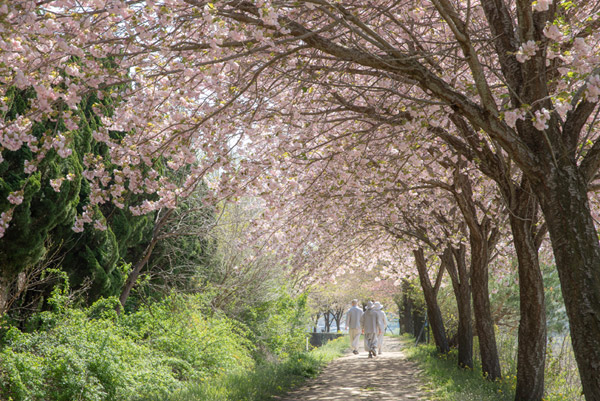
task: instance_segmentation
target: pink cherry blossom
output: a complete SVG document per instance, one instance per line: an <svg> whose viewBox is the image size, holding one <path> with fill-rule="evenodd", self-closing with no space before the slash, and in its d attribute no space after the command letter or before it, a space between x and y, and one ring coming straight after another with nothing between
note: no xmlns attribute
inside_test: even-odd
<svg viewBox="0 0 600 401"><path fill-rule="evenodd" d="M52 179L50 180L50 184L55 192L60 192L61 186L64 180L64 177L60 177L62 178Z"/></svg>
<svg viewBox="0 0 600 401"><path fill-rule="evenodd" d="M543 32L546 37L554 41L558 42L562 41L563 37L563 35L557 25L553 24L549 24L544 28Z"/></svg>
<svg viewBox="0 0 600 401"><path fill-rule="evenodd" d="M600 95L600 76L598 75L592 75L588 80L587 90L586 94L589 102L597 102Z"/></svg>
<svg viewBox="0 0 600 401"><path fill-rule="evenodd" d="M36 171L37 169L37 164L34 162L29 160L25 160L24 163L24 171L26 174L30 174Z"/></svg>
<svg viewBox="0 0 600 401"><path fill-rule="evenodd" d="M15 192L11 192L7 198L7 199L11 204L16 205L20 205L23 201L23 191L17 191Z"/></svg>
<svg viewBox="0 0 600 401"><path fill-rule="evenodd" d="M529 60L536 54L537 48L535 41L530 40L525 43L521 45L516 55L517 60L521 63L524 63Z"/></svg>
<svg viewBox="0 0 600 401"><path fill-rule="evenodd" d="M5 211L0 214L0 237L1 239L4 235L9 225L11 220L12 220L13 208L9 209L10 210Z"/></svg>
<svg viewBox="0 0 600 401"><path fill-rule="evenodd" d="M510 110L504 112L504 119L508 126L512 128L516 128L516 121L519 119L523 119L524 115L522 111L518 110Z"/></svg>
<svg viewBox="0 0 600 401"><path fill-rule="evenodd" d="M540 12L545 11L547 11L552 3L552 0L535 0L533 4L533 10Z"/></svg>
<svg viewBox="0 0 600 401"><path fill-rule="evenodd" d="M94 228L97 230L102 231L106 231L107 227L105 222L100 220L95 220L94 223Z"/></svg>
<svg viewBox="0 0 600 401"><path fill-rule="evenodd" d="M549 128L548 121L549 121L551 116L549 111L547 109L543 108L541 110L537 110L535 113L535 117L533 123L534 126L537 130L542 131Z"/></svg>

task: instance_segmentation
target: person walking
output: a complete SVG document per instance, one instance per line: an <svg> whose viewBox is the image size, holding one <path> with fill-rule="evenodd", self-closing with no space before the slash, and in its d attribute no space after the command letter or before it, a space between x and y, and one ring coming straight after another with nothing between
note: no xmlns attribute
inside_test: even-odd
<svg viewBox="0 0 600 401"><path fill-rule="evenodd" d="M373 308L383 321L383 328L381 332L378 336L378 354L381 355L382 353L382 348L384 336L386 330L388 325L386 314L383 310L383 307L380 302L375 302Z"/></svg>
<svg viewBox="0 0 600 401"><path fill-rule="evenodd" d="M365 350L368 350L369 354L369 359L377 355L377 345L378 335L382 333L383 325L383 318L375 311L373 302L369 301L367 305L367 310L363 314L361 318L361 324L365 339Z"/></svg>
<svg viewBox="0 0 600 401"><path fill-rule="evenodd" d="M347 311L346 318L346 328L349 333L349 338L352 350L352 351L356 356L358 353L358 345L361 332L361 319L363 312L358 306L358 300L353 298L352 303L352 307Z"/></svg>

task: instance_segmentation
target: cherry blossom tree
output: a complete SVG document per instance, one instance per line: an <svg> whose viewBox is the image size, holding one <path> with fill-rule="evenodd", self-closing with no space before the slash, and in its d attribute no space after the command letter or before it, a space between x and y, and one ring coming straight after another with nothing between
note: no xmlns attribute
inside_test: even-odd
<svg viewBox="0 0 600 401"><path fill-rule="evenodd" d="M598 157L594 113L597 101L597 80L594 65L597 50L593 35L595 3L584 2L575 7L528 1L471 3L459 6L447 1L411 2L413 11L402 13L395 2L366 9L355 4L330 4L326 2L309 2L307 8L281 3L267 5L264 11L248 3L229 4L220 10L222 17L264 28L275 37L295 37L309 48L303 70L308 75L319 72L325 99L334 84L326 81L336 72L347 71L350 78L334 85L346 89L356 77L372 77L372 93L389 91L396 94L395 103L387 102L388 107L408 107L406 100L418 101L427 106L427 113L454 113L466 119L475 129L477 143L489 139L520 167L533 193L537 196L549 230L559 271L585 394L592 399L598 396L598 345L589 333L599 331L598 322L591 317L600 307L597 260L600 249L588 203L587 188L598 170ZM440 37L446 35L452 39L444 43L433 37L433 32ZM396 27L403 35L394 36L390 27ZM297 18L302 10L313 18Z"/></svg>
<svg viewBox="0 0 600 401"><path fill-rule="evenodd" d="M432 127L447 127L451 115L459 128L450 135L490 167L498 163L498 153L519 167L523 178L514 199L527 206L533 205L521 191L533 194L545 219L555 256L586 399L600 399L600 276L600 247L587 192L600 167L600 142L595 124L599 91L597 11L600 6L594 1L571 2L518 0L455 2L450 0L350 1L247 1L211 2L196 0L133 1L97 0L82 5L73 0L31 2L19 0L0 3L3 95L11 88L33 88L37 94L26 114L3 120L0 138L2 156L26 146L33 153L26 168L30 170L52 150L67 158L79 99L89 91L108 90L121 104L112 115L103 115L103 126L93 135L111 148L111 159L118 167L109 172L103 160L87 158L83 175L91 186L95 204L112 201L119 206L123 189L158 194L158 200L129 206L135 214L172 206L210 171L221 171L220 190L234 194L265 171L279 171L290 155L318 165L327 163L322 151L333 152L357 159L368 148L369 134L346 106L361 107L365 115L383 109L385 120L373 115L378 124L403 123L404 146L419 146L421 135ZM175 170L199 157L200 162L180 189L158 176L154 167L160 155ZM6 197L10 205L0 216L0 226L6 231L16 207L22 202L22 188L17 188ZM32 123L57 118L64 120L64 129L31 136ZM283 172L262 183L265 192L289 179ZM384 170L377 160L363 159L360 173ZM331 138L363 138L364 148L347 147ZM523 208L528 221L522 230L537 226L536 207ZM354 188L340 183L331 194L340 197ZM131 132L120 141L111 140L108 130ZM94 223L83 213L74 228ZM521 243L533 251L536 235ZM517 399L539 399L539 391L530 398L518 392ZM340 182L349 171L339 165ZM538 308L530 326L535 327L540 315ZM525 278L538 282L533 269ZM402 171L400 163L385 167ZM232 155L234 145L246 148ZM388 139L400 133L390 128ZM306 148L306 139L313 139L313 147ZM464 121L471 129L459 129Z"/></svg>

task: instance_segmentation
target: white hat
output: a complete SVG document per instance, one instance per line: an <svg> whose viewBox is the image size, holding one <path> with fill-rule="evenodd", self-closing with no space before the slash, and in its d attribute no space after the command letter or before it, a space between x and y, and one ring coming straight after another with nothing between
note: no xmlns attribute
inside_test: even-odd
<svg viewBox="0 0 600 401"><path fill-rule="evenodd" d="M366 306L367 309L369 309L373 308L374 305L373 302L369 301Z"/></svg>
<svg viewBox="0 0 600 401"><path fill-rule="evenodd" d="M374 303L373 308L377 310L381 310L383 307L380 302L379 303L378 301Z"/></svg>

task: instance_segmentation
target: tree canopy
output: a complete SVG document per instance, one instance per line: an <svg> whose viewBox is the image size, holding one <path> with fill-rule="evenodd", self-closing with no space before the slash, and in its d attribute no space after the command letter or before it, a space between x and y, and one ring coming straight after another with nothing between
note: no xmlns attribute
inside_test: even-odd
<svg viewBox="0 0 600 401"><path fill-rule="evenodd" d="M255 230L305 269L307 281L385 259L390 272L418 268L424 288L429 286L432 315L436 290L423 273L429 251L442 272L456 263L452 282L460 293L460 273L468 253L470 277L480 342L484 368L491 378L499 377L488 291L488 268L504 243L499 236L511 229L521 285L521 321L520 350L517 399L540 399L543 395L543 357L545 349L544 292L538 254L545 235L549 233L584 391L590 401L600 397L600 248L596 227L597 207L592 196L600 166L600 139L597 122L600 87L600 5L595 1L504 0L482 1L425 0L329 1L232 1L172 0L150 1L95 0L83 3L73 0L40 1L18 0L0 3L0 69L2 76L0 166L10 166L10 173L3 173L0 225L1 245L18 243L16 236L32 239L34 259L43 245L41 233L71 219L74 232L91 227L107 234L87 232L109 247L111 233L102 210L124 211L129 218L176 207L205 180L216 197L260 196L269 222ZM43 189L59 213L36 221L32 193ZM75 209L73 199L86 195L88 202ZM112 259L110 255L90 255L90 260ZM3 268L20 270L16 263ZM110 99L110 111L101 106Z"/></svg>

